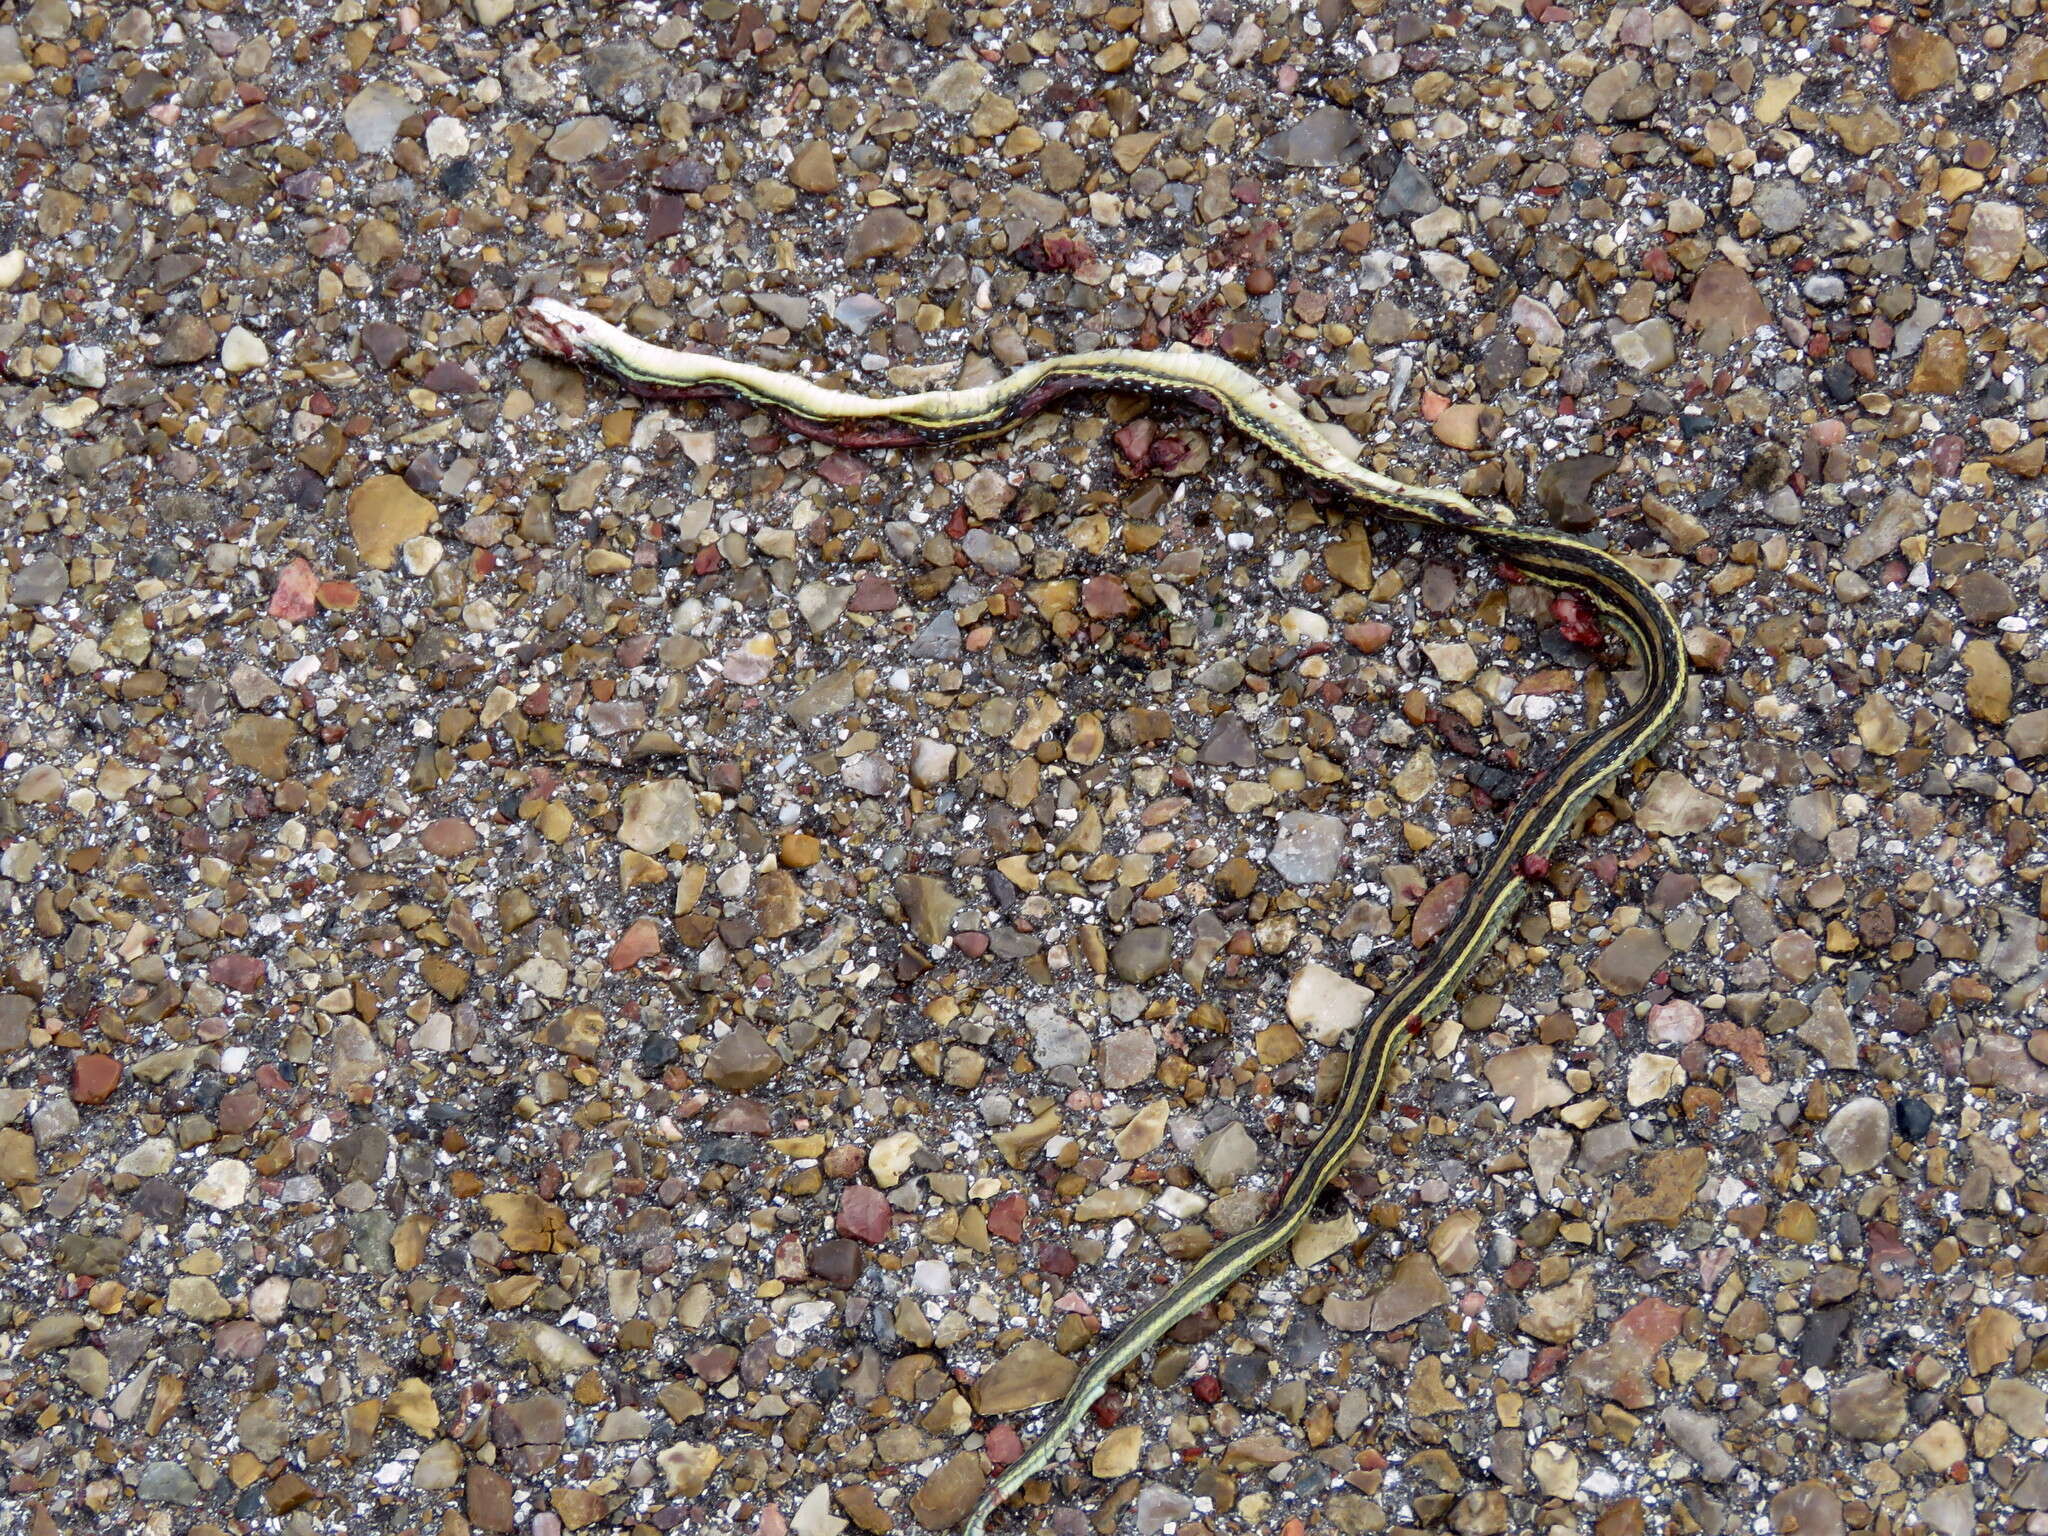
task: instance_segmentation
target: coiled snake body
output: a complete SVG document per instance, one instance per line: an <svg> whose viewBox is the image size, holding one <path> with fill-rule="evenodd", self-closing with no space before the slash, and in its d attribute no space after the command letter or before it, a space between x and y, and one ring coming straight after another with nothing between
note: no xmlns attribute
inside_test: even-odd
<svg viewBox="0 0 2048 1536"><path fill-rule="evenodd" d="M1214 410L1310 479L1395 519L1453 529L1488 547L1514 570L1590 599L1622 633L1643 671L1638 697L1576 740L1522 790L1454 917L1415 966L1380 995L1352 1046L1339 1095L1326 1124L1264 1221L1212 1248L1129 1320L1087 1363L1034 1441L994 1478L962 1530L980 1536L994 1509L1054 1461L1113 1378L1132 1360L1244 1273L1285 1249L1357 1142L1405 1041L1440 1010L1493 941L1596 792L1667 733L1683 701L1687 671L1682 632L1657 591L1621 558L1558 532L1519 525L1452 490L1403 484L1351 459L1280 395L1223 358L1192 352L1102 350L1041 359L988 386L873 399L761 367L652 345L558 300L535 298L518 316L525 337L544 353L604 371L633 393L659 400L733 394L774 412L794 430L844 446L915 446L990 435L1011 427L1070 389L1099 388L1189 400Z"/></svg>

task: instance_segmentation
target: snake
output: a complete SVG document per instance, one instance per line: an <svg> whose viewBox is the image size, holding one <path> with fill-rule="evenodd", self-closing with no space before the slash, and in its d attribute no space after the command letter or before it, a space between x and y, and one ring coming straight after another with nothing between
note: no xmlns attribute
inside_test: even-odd
<svg viewBox="0 0 2048 1536"><path fill-rule="evenodd" d="M988 384L883 397L844 391L785 371L652 343L557 298L532 296L515 317L526 340L545 355L607 374L631 394L657 401L726 396L752 403L800 434L841 447L917 447L999 435L1076 389L1111 391L1185 402L1213 413L1315 484L1393 520L1451 530L1493 553L1509 580L1535 579L1558 591L1551 609L1569 639L1604 640L1582 597L1619 632L1639 668L1640 687L1603 721L1596 721L1524 784L1450 920L1407 971L1384 987L1356 1028L1337 1097L1320 1132L1259 1223L1216 1244L1137 1310L1083 1366L1032 1442L990 1478L961 1535L981 1536L997 1509L1056 1461L1115 1377L1186 1317L1209 1304L1238 1278L1286 1249L1359 1141L1407 1043L1446 1005L1532 889L1550 875L1550 853L1573 832L1592 799L1668 734L1685 699L1688 668L1683 632L1658 587L1623 556L1560 530L1520 523L1506 507L1485 508L1454 489L1397 480L1357 460L1278 391L1223 357L1190 349L1102 349L1040 358Z"/></svg>

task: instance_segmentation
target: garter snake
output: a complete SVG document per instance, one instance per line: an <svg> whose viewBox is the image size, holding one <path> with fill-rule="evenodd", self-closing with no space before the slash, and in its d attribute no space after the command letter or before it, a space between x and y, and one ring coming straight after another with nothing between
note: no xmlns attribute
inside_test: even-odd
<svg viewBox="0 0 2048 1536"><path fill-rule="evenodd" d="M655 346L560 301L540 296L518 316L526 338L544 353L606 372L632 393L660 400L729 394L776 413L790 429L842 446L916 446L990 435L1011 427L1070 389L1099 388L1186 400L1214 411L1304 475L1391 518L1455 530L1488 547L1515 571L1591 600L1624 636L1642 670L1642 687L1607 722L1595 724L1522 789L1455 916L1408 973L1389 985L1357 1032L1334 1108L1303 1161L1261 1223L1218 1244L1133 1315L1084 1367L1033 1442L994 1478L962 1529L979 1536L996 1507L1054 1462L1110 1382L1128 1363L1246 1272L1286 1248L1357 1142L1404 1043L1442 1008L1547 867L1547 852L1570 833L1592 796L1667 733L1684 699L1688 662L1676 619L1655 588L1621 558L1562 533L1517 524L1503 511L1489 513L1457 491L1400 483L1352 459L1279 394L1221 357L1191 352L1104 350L1040 359L987 386L877 398L850 394L767 368Z"/></svg>

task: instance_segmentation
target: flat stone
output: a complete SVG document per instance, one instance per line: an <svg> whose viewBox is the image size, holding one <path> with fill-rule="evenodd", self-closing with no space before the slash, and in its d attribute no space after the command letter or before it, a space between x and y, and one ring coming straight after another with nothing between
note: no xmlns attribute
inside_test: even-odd
<svg viewBox="0 0 2048 1536"><path fill-rule="evenodd" d="M89 1105L101 1104L111 1098L121 1082L123 1070L119 1059L102 1053L88 1053L75 1058L72 1064L70 1094L75 1103Z"/></svg>
<svg viewBox="0 0 2048 1536"><path fill-rule="evenodd" d="M667 56L638 38L601 44L583 51L578 60L581 80L595 102L627 119L644 121L655 118L658 107L681 80L681 72Z"/></svg>
<svg viewBox="0 0 2048 1536"><path fill-rule="evenodd" d="M1999 84L1999 91L2002 96L2010 96L2033 86L2048 83L2048 36L2027 34L2015 39Z"/></svg>
<svg viewBox="0 0 2048 1536"><path fill-rule="evenodd" d="M1556 526L1573 531L1585 531L1595 526L1601 518L1593 499L1593 487L1618 466L1618 458L1604 454L1579 454L1547 459L1538 473L1534 487L1536 502Z"/></svg>
<svg viewBox="0 0 2048 1536"><path fill-rule="evenodd" d="M298 727L290 720L279 716L246 713L239 716L221 736L221 745L233 763L253 770L265 779L275 782L284 780L290 773L289 751L299 734Z"/></svg>
<svg viewBox="0 0 2048 1536"><path fill-rule="evenodd" d="M55 602L64 595L69 586L68 564L60 555L45 554L30 559L13 577L6 594L12 605L25 609L46 606Z"/></svg>
<svg viewBox="0 0 2048 1536"><path fill-rule="evenodd" d="M408 486L402 475L376 475L359 483L350 494L348 516L351 535L364 563L377 570L391 570L400 545L417 535L424 534L435 518L435 506Z"/></svg>
<svg viewBox="0 0 2048 1536"><path fill-rule="evenodd" d="M1959 72L1959 58L1957 48L1943 34L1908 24L1903 24L1894 28L1888 39L1887 58L1889 82L1898 100L1906 102L1955 82Z"/></svg>
<svg viewBox="0 0 2048 1536"><path fill-rule="evenodd" d="M1650 835L1689 836L1705 831L1714 826L1727 807L1719 797L1698 789L1683 775L1671 770L1661 770L1641 795L1635 807L1634 818L1639 828Z"/></svg>
<svg viewBox="0 0 2048 1536"><path fill-rule="evenodd" d="M1315 961L1304 966L1290 982L1286 1003L1287 1019L1309 1039L1324 1046L1336 1045L1349 1032L1357 1028L1374 994L1367 988L1345 978L1332 969Z"/></svg>
<svg viewBox="0 0 2048 1536"><path fill-rule="evenodd" d="M1192 1159L1196 1172L1212 1190L1222 1191L1234 1188L1248 1175L1261 1165L1262 1158L1257 1145L1239 1121L1232 1120L1197 1143Z"/></svg>
<svg viewBox="0 0 2048 1536"><path fill-rule="evenodd" d="M921 97L924 102L944 112L959 114L971 112L987 92L987 68L977 60L965 59L956 61L940 70L925 87Z"/></svg>
<svg viewBox="0 0 2048 1536"><path fill-rule="evenodd" d="M1589 120L1597 124L1638 121L1652 114L1660 97L1653 80L1645 77L1641 62L1630 59L1602 71L1590 80L1580 98L1581 109Z"/></svg>
<svg viewBox="0 0 2048 1536"><path fill-rule="evenodd" d="M837 188L839 179L835 161L830 145L820 140L810 140L797 151L788 173L792 185L805 192L816 194L829 193Z"/></svg>
<svg viewBox="0 0 2048 1536"><path fill-rule="evenodd" d="M368 155L383 155L393 149L400 125L419 108L401 87L389 81L377 80L366 85L343 106L342 121L358 151Z"/></svg>
<svg viewBox="0 0 2048 1536"><path fill-rule="evenodd" d="M1966 670L1964 689L1966 704L1972 716L1992 724L2001 724L2008 720L2014 687L2011 668L2000 648L1993 641L1978 639L1964 645L1961 659Z"/></svg>
<svg viewBox="0 0 2048 1536"><path fill-rule="evenodd" d="M1821 1140L1847 1174L1862 1174L1878 1166L1889 1153L1892 1127L1891 1115L1884 1101L1868 1095L1851 1099L1835 1112L1821 1132Z"/></svg>
<svg viewBox="0 0 2048 1536"><path fill-rule="evenodd" d="M1555 1056L1551 1046L1532 1044L1504 1051L1487 1059L1482 1070L1494 1092L1509 1107L1510 1123L1521 1123L1570 1101L1572 1094L1567 1085L1551 1074Z"/></svg>
<svg viewBox="0 0 2048 1536"><path fill-rule="evenodd" d="M1170 966L1172 955L1172 932L1164 927L1151 926L1129 929L1119 936L1111 951L1111 966L1120 980L1135 985L1153 980Z"/></svg>
<svg viewBox="0 0 2048 1536"><path fill-rule="evenodd" d="M1642 372L1655 373L1672 366L1677 359L1675 331L1667 319L1656 315L1616 333L1611 344L1618 360L1626 366Z"/></svg>
<svg viewBox="0 0 2048 1536"><path fill-rule="evenodd" d="M1449 1303L1450 1291L1429 1254L1421 1251L1411 1251L1397 1258L1386 1281L1371 1297L1367 1332L1387 1332L1402 1327Z"/></svg>
<svg viewBox="0 0 2048 1536"><path fill-rule="evenodd" d="M1462 907L1471 885L1471 877L1461 870L1434 885L1415 906L1410 928L1410 942L1416 948L1427 948L1448 928Z"/></svg>
<svg viewBox="0 0 2048 1536"><path fill-rule="evenodd" d="M1596 1291L1590 1269L1581 1268L1559 1285L1532 1293L1528 1298L1517 1323L1522 1332L1548 1343L1569 1344L1594 1314Z"/></svg>
<svg viewBox="0 0 2048 1536"><path fill-rule="evenodd" d="M545 151L549 158L564 164L576 164L593 158L609 148L617 126L609 116L595 114L569 118L555 129L546 143Z"/></svg>
<svg viewBox="0 0 2048 1536"><path fill-rule="evenodd" d="M1381 217L1411 219L1434 213L1444 205L1438 190L1409 155L1400 156L1375 208L1375 213Z"/></svg>
<svg viewBox="0 0 2048 1536"><path fill-rule="evenodd" d="M160 366L188 365L204 361L214 356L218 345L218 337L206 320L196 315L182 315L169 318L163 323L160 334L161 338L151 357L152 362Z"/></svg>
<svg viewBox="0 0 2048 1536"><path fill-rule="evenodd" d="M890 256L903 254L914 248L922 238L923 226L897 207L886 207L873 210L864 216L848 238L843 257L845 266L850 269Z"/></svg>
<svg viewBox="0 0 2048 1536"><path fill-rule="evenodd" d="M1908 388L1914 394L1952 396L1962 393L1972 372L1968 338L1958 329L1943 329L1929 332L1921 347Z"/></svg>
<svg viewBox="0 0 2048 1536"><path fill-rule="evenodd" d="M1756 191L1749 206L1750 211L1771 235L1784 234L1796 229L1806 222L1810 213L1809 202L1797 183L1787 179L1773 179L1764 182Z"/></svg>
<svg viewBox="0 0 2048 1536"><path fill-rule="evenodd" d="M758 1028L743 1019L712 1047L705 1060L705 1075L717 1086L730 1092L747 1093L771 1080L783 1067L782 1059Z"/></svg>
<svg viewBox="0 0 2048 1536"><path fill-rule="evenodd" d="M1111 1035L1104 1043L1101 1076L1104 1088L1114 1091L1122 1091L1150 1079L1159 1065L1158 1042L1149 1027L1138 1025Z"/></svg>
<svg viewBox="0 0 2048 1536"><path fill-rule="evenodd" d="M1869 155L1879 148L1900 143L1904 133L1897 119L1882 107L1867 104L1861 111L1826 114L1826 124L1849 155L1859 158Z"/></svg>
<svg viewBox="0 0 2048 1536"><path fill-rule="evenodd" d="M1719 1438L1723 1420L1673 1403L1664 1409L1659 1422L1677 1447L1693 1461L1703 1478L1710 1482L1725 1482L1734 1476L1740 1464Z"/></svg>
<svg viewBox="0 0 2048 1536"><path fill-rule="evenodd" d="M1094 1043L1088 1031L1068 1016L1051 1006L1033 1008L1026 1018L1032 1030L1032 1058L1042 1070L1083 1066L1090 1060Z"/></svg>
<svg viewBox="0 0 2048 1536"><path fill-rule="evenodd" d="M1860 529L1843 543L1839 559L1843 570L1857 570L1896 552L1904 537L1926 527L1928 520L1927 506L1924 500L1902 486L1887 493L1876 510Z"/></svg>
<svg viewBox="0 0 2048 1536"><path fill-rule="evenodd" d="M887 1239L893 1223L892 1209L886 1196L879 1190L869 1185L850 1185L842 1193L835 1219L835 1231L841 1236L872 1245L879 1244Z"/></svg>
<svg viewBox="0 0 2048 1536"><path fill-rule="evenodd" d="M685 778L650 781L627 788L622 797L624 812L616 839L626 847L649 857L665 856L672 847L695 845L701 828L696 786Z"/></svg>
<svg viewBox="0 0 2048 1536"><path fill-rule="evenodd" d="M234 1158L222 1158L214 1161L190 1191L190 1198L218 1210L234 1209L246 1202L254 1176L250 1164Z"/></svg>
<svg viewBox="0 0 2048 1536"><path fill-rule="evenodd" d="M1749 276L1727 260L1716 260L1703 269L1690 292L1685 320L1686 329L1696 335L1705 351L1720 354L1770 322L1770 311Z"/></svg>
<svg viewBox="0 0 2048 1536"><path fill-rule="evenodd" d="M2024 712L2014 717L2007 726L2004 737L2008 750L2024 761L2048 755L2048 708Z"/></svg>
<svg viewBox="0 0 2048 1536"><path fill-rule="evenodd" d="M935 1472L918 1480L909 1499L910 1511L920 1526L929 1531L950 1530L964 1520L988 1486L980 1451L962 1450L949 1457Z"/></svg>
<svg viewBox="0 0 2048 1536"><path fill-rule="evenodd" d="M222 341L220 352L221 365L229 374L238 376L267 365L270 360L270 353L266 344L256 334L237 324L228 331Z"/></svg>
<svg viewBox="0 0 2048 1536"><path fill-rule="evenodd" d="M694 1497L704 1491L723 1458L720 1449L715 1445L701 1442L681 1441L664 1448L655 1456L656 1465L666 1480L669 1493L677 1497Z"/></svg>
<svg viewBox="0 0 2048 1536"><path fill-rule="evenodd" d="M1641 1221L1656 1221L1668 1227L1676 1226L1691 1206L1707 1173L1708 1153L1703 1147L1679 1147L1655 1153L1647 1159L1641 1189L1622 1185L1611 1197L1608 1214L1608 1227L1615 1230Z"/></svg>
<svg viewBox="0 0 2048 1536"><path fill-rule="evenodd" d="M1366 123L1358 114L1336 105L1319 106L1296 124L1267 137L1259 146L1259 154L1286 166L1328 168L1354 163L1365 154L1369 139Z"/></svg>
<svg viewBox="0 0 2048 1536"><path fill-rule="evenodd" d="M1828 1401L1828 1421L1833 1430L1847 1439L1881 1443L1896 1439L1907 1423L1907 1395L1904 1383L1887 1370L1868 1370L1833 1390Z"/></svg>
<svg viewBox="0 0 2048 1536"><path fill-rule="evenodd" d="M1280 818L1268 862L1281 878L1298 885L1322 884L1335 879L1342 866L1348 827L1339 817L1304 811L1289 811Z"/></svg>
<svg viewBox="0 0 2048 1536"><path fill-rule="evenodd" d="M136 1479L136 1497L143 1502L194 1506L200 1503L203 1496L198 1483L182 1464L165 1461L151 1461L143 1465Z"/></svg>
<svg viewBox="0 0 2048 1536"><path fill-rule="evenodd" d="M2027 223L2024 211L2017 204L1980 200L1973 204L1962 247L1964 265L1972 275L1985 282L2004 282L2012 275L2025 251L2027 242Z"/></svg>
<svg viewBox="0 0 2048 1536"><path fill-rule="evenodd" d="M972 1391L976 1413L991 1416L1010 1414L1062 1399L1078 1371L1078 1365L1035 1339L1026 1339L1019 1342L977 1379Z"/></svg>
<svg viewBox="0 0 2048 1536"><path fill-rule="evenodd" d="M896 881L895 895L904 912L905 922L918 942L928 947L942 943L950 933L964 902L941 881L931 876L902 876Z"/></svg>
<svg viewBox="0 0 2048 1536"><path fill-rule="evenodd" d="M1642 990L1671 957L1669 948L1657 933L1646 927L1638 926L1623 933L1603 950L1591 969L1595 977L1608 991L1619 997L1629 997Z"/></svg>

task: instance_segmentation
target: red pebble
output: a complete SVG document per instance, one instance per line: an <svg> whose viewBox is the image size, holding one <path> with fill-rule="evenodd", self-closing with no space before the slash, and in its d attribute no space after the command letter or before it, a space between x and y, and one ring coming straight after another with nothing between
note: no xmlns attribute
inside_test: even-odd
<svg viewBox="0 0 2048 1536"><path fill-rule="evenodd" d="M1000 1467L1012 1464L1022 1457L1024 1446L1016 1430L1007 1424L997 1424L988 1431L985 1439L984 1450L993 1466Z"/></svg>
<svg viewBox="0 0 2048 1536"><path fill-rule="evenodd" d="M74 1103L92 1105L103 1103L113 1095L121 1080L123 1068L118 1060L105 1054L94 1053L80 1056L73 1061L70 1093Z"/></svg>
<svg viewBox="0 0 2048 1536"><path fill-rule="evenodd" d="M886 1197L880 1190L864 1185L851 1185L843 1192L834 1227L839 1234L873 1245L881 1243L888 1237L892 1221L892 1210Z"/></svg>
<svg viewBox="0 0 2048 1536"><path fill-rule="evenodd" d="M992 1234L1011 1242L1018 1242L1022 1239L1024 1218L1028 1212L1028 1200L1021 1194L1005 1194L991 1204L987 1217L987 1224Z"/></svg>
<svg viewBox="0 0 2048 1536"><path fill-rule="evenodd" d="M1212 1405L1220 1401L1223 1391L1222 1383L1217 1375L1210 1373L1197 1378L1191 1384L1190 1391L1201 1402Z"/></svg>

